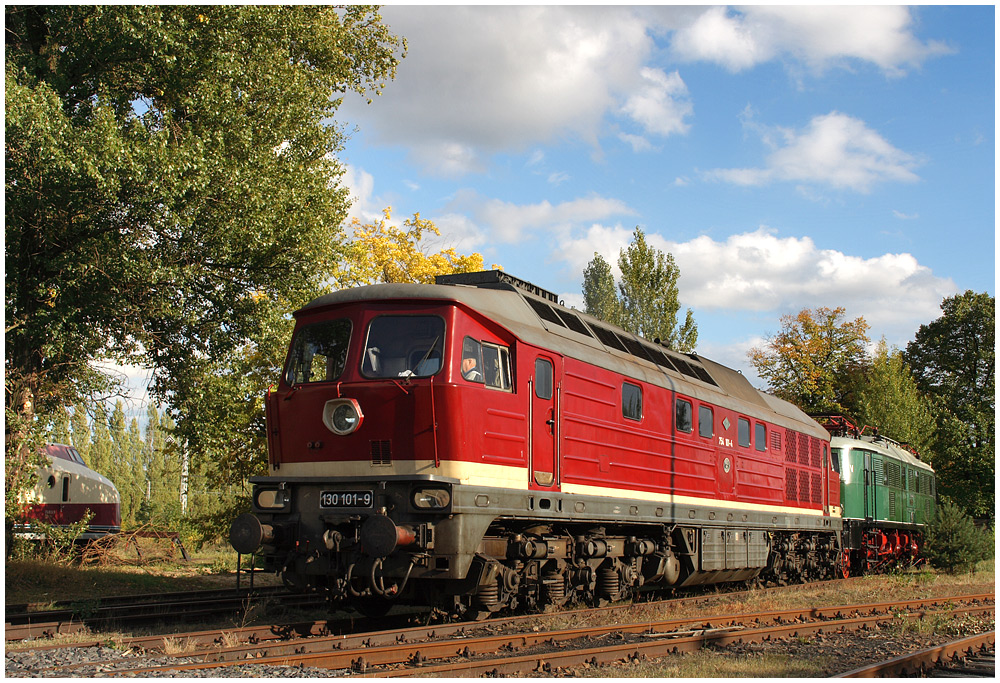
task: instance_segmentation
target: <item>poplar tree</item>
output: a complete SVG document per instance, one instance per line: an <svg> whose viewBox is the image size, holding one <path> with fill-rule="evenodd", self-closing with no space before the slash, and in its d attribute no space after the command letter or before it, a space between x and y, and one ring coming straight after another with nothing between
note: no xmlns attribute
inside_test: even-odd
<svg viewBox="0 0 1000 683"><path fill-rule="evenodd" d="M622 319L620 302L618 298L616 285L610 264L600 254L595 252L594 257L583 272L583 282L584 312L590 315L615 325L621 326Z"/></svg>
<svg viewBox="0 0 1000 683"><path fill-rule="evenodd" d="M647 242L643 231L637 227L633 234L633 239L627 248L620 251L618 264L621 275L616 292L610 266L598 253L585 270L583 287L586 312L652 341L658 340L667 347L680 352L692 352L697 344L697 328L691 309L687 310L683 323L677 322L680 309L678 282L680 272L672 255L651 247Z"/></svg>
<svg viewBox="0 0 1000 683"><path fill-rule="evenodd" d="M77 449L86 464L93 467L89 457L91 446L91 429L88 421L86 409L80 404L74 405L71 420L71 439L70 443Z"/></svg>

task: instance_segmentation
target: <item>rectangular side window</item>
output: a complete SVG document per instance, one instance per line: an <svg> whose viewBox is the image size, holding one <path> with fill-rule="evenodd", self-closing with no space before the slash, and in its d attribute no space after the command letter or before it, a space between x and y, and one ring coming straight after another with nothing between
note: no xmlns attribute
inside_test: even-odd
<svg viewBox="0 0 1000 683"><path fill-rule="evenodd" d="M713 434L714 417L712 408L702 405L699 408L698 424L700 437L711 438Z"/></svg>
<svg viewBox="0 0 1000 683"><path fill-rule="evenodd" d="M763 453L766 449L767 444L766 439L766 428L764 424L760 423L755 423L755 449Z"/></svg>
<svg viewBox="0 0 1000 683"><path fill-rule="evenodd" d="M641 420L642 416L642 390L639 386L627 383L624 383L622 387L622 408L623 416L629 419L636 420Z"/></svg>
<svg viewBox="0 0 1000 683"><path fill-rule="evenodd" d="M750 423L748 419L740 417L738 420L738 442L740 447L749 447L751 442L750 431Z"/></svg>
<svg viewBox="0 0 1000 683"><path fill-rule="evenodd" d="M682 432L691 433L693 429L693 412L691 402L683 399L677 399L675 408L676 422L676 429Z"/></svg>

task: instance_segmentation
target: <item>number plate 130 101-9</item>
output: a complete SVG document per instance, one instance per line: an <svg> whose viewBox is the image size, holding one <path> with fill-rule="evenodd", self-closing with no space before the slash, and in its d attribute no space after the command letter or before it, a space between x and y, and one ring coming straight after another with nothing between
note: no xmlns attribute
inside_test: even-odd
<svg viewBox="0 0 1000 683"><path fill-rule="evenodd" d="M374 496L372 491L369 490L365 491L321 491L320 506L323 508L369 508L373 506Z"/></svg>

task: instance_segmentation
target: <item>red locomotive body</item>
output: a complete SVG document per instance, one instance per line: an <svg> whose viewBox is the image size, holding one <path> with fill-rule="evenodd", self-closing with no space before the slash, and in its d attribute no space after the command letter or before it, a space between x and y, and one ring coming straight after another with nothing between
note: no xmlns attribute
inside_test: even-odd
<svg viewBox="0 0 1000 683"><path fill-rule="evenodd" d="M505 607L619 598L638 590L746 579L785 581L832 575L839 552L839 479L830 464L828 432L790 404L757 392L739 373L697 356L679 354L558 304L552 294L498 271L440 278L437 285L380 285L336 292L300 309L284 377L267 401L270 475L255 480L254 511L235 520L231 537L237 551L257 552L293 586L321 587L371 610L399 600L437 605L461 614L485 614Z"/></svg>

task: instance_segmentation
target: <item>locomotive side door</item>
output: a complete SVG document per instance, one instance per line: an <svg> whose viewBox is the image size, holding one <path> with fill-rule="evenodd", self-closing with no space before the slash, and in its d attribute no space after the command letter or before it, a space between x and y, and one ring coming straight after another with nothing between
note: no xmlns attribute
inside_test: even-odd
<svg viewBox="0 0 1000 683"><path fill-rule="evenodd" d="M559 425L559 400L561 388L561 365L558 358L545 354L538 354L534 361L532 376L529 380L530 422L529 488L554 490L558 488L559 482L558 459Z"/></svg>
<svg viewBox="0 0 1000 683"><path fill-rule="evenodd" d="M864 451L864 513L867 520L874 520L875 508L875 480L871 453Z"/></svg>

